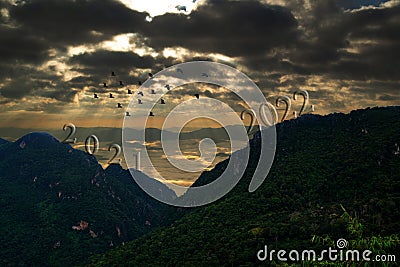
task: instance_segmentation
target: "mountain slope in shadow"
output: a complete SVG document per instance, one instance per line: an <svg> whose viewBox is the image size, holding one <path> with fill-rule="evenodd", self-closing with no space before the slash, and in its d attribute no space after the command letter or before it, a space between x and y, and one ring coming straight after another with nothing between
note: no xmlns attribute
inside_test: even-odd
<svg viewBox="0 0 400 267"><path fill-rule="evenodd" d="M85 261L90 255L103 252L149 232L160 224L162 214L166 206L148 196L134 181L129 172L118 165L111 165L104 171L93 155L74 149L69 145L63 144L47 133L30 133L13 142L0 142L0 203L1 211L0 242L2 246L0 253L0 266L60 266L73 265ZM153 179L141 174L146 180L172 198L176 197L173 191Z"/></svg>
<svg viewBox="0 0 400 267"><path fill-rule="evenodd" d="M332 114L325 116L309 115L277 125L277 150L274 163L263 185L255 193L248 193L248 187L254 170L257 165L260 148L258 135L251 142L251 153L250 162L241 180L233 190L220 200L200 208L185 209L185 215L165 229L158 229L123 246L104 254L93 256L87 266L251 266L277 264L269 262L260 263L257 259L257 252L267 244L269 250L316 249L327 249L310 242L313 235L324 236L328 235L334 240L341 238L352 240L352 236L346 231L346 223L341 219L342 205L363 224L365 236L398 234L400 213L400 153L397 153L396 144L400 144L400 107L389 107L353 111L349 114ZM216 180L227 165L227 160L218 164L212 171L204 172L194 185L198 186Z"/></svg>

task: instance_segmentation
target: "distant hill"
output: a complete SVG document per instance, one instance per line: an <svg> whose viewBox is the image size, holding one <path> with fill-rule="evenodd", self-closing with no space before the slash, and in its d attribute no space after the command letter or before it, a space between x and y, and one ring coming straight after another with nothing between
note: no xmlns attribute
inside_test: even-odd
<svg viewBox="0 0 400 267"><path fill-rule="evenodd" d="M22 150L26 147L38 149L47 149L52 146L55 146L59 144L59 142L56 138L45 132L33 132L22 137L13 143L21 148Z"/></svg>
<svg viewBox="0 0 400 267"><path fill-rule="evenodd" d="M9 143L10 142L1 138L0 139L0 145Z"/></svg>
<svg viewBox="0 0 400 267"><path fill-rule="evenodd" d="M100 127L95 127L91 128L81 127L76 124L76 132L74 136L77 138L78 142L84 142L88 136L93 134L97 136L101 142L105 142L111 144L115 143L118 144L122 144L122 128ZM229 140L229 136L224 128L206 128L202 129L191 129L191 131L183 132L179 135L181 140L198 139L207 137L216 140ZM16 140L30 132L36 132L38 129L10 128L0 128L0 136L4 137L8 140ZM154 128L147 128L145 138L147 142L159 141L161 138L161 130ZM61 124L59 129L41 129L48 132L58 140L63 140L68 135L69 131L63 131L62 128L63 124ZM136 129L127 129L133 141L138 138L142 132ZM227 126L226 128L233 130L243 130L241 125L232 126ZM178 131L178 129L171 129L171 131L162 130L166 133L170 133L172 131Z"/></svg>
<svg viewBox="0 0 400 267"><path fill-rule="evenodd" d="M0 245L0 266L62 266L75 265L84 261L91 255L103 252L147 233L162 223L162 214L167 207L150 197L138 187L127 170L123 170L119 165L111 165L104 171L94 157L60 142L48 133L36 132L25 135L14 142L1 142L0 149L0 221ZM174 192L162 184L140 173L142 179L147 179L157 190L161 190L171 198L177 197Z"/></svg>
<svg viewBox="0 0 400 267"><path fill-rule="evenodd" d="M346 223L342 219L341 204L348 210L353 218L358 218L364 227L363 232L368 236L398 234L400 213L400 154L397 147L400 142L400 107L389 107L354 111L347 115L338 113L325 116L308 115L277 125L278 140L275 161L265 182L256 192L250 194L247 190L252 174L257 163L260 146L257 134L251 142L251 156L250 163L243 178L231 192L220 200L204 207L188 209L181 209L185 215L166 228L156 230L105 254L93 256L88 266L254 266L263 265L256 259L256 252L268 245L268 249L322 249L310 241L313 235L328 236L335 240L342 238L349 240L355 237L346 230ZM206 184L218 177L227 165L227 160L218 164L212 171L204 172L193 186ZM279 264L279 262L263 262L265 266ZM390 251L398 255L399 245L396 251Z"/></svg>

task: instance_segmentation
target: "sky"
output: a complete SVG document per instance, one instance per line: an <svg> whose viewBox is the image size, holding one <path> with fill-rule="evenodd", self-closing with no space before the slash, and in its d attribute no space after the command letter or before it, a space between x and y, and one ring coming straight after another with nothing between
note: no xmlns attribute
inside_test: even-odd
<svg viewBox="0 0 400 267"><path fill-rule="evenodd" d="M308 90L316 114L326 114L376 106L400 105L400 0L263 0L255 1L187 0L152 1L126 0L0 0L0 137L7 136L6 128L61 129L65 123L71 122L78 127L122 127L126 107L130 101L137 101L138 81L144 82L150 73L155 74L175 64L198 60L205 60L226 64L240 70L252 79L262 91L267 100L273 103L278 96L292 96L295 90ZM226 88L205 84L186 85L165 96L166 105L158 108L157 115L148 122L148 127L160 127L168 112L179 103L193 98L193 92L223 101L239 113L247 106ZM219 127L209 122L199 120L196 127ZM301 102L292 101L295 109L301 106ZM187 109L187 115L196 114L195 110ZM121 103L122 109L117 108L117 103ZM123 81L124 86L119 86L119 81ZM126 94L129 89L135 94ZM115 99L108 98L111 92ZM95 92L100 99L94 99Z"/></svg>
<svg viewBox="0 0 400 267"><path fill-rule="evenodd" d="M385 1L311 0L211 1L175 0L168 1L100 0L75 1L69 0L1 0L0 5L0 118L2 127L51 128L60 128L64 122L72 121L83 126L106 126L121 127L124 112L116 107L116 103L107 99L109 91L102 89L103 82L115 85L114 91L121 103L126 106L132 96L125 94L126 88L116 88L119 79L128 87L136 91L138 80L146 81L148 72L155 73L174 64L195 60L208 60L228 64L242 71L255 81L268 99L283 95L290 95L296 90L303 89L308 91L317 113L347 112L354 109L372 106L399 105L399 48L400 4L398 0ZM175 94L174 99L185 99L185 92ZM101 96L98 102L93 101L94 92ZM110 77L111 70L115 72L118 77ZM233 104L237 99L223 99ZM219 90L212 91L218 95Z"/></svg>

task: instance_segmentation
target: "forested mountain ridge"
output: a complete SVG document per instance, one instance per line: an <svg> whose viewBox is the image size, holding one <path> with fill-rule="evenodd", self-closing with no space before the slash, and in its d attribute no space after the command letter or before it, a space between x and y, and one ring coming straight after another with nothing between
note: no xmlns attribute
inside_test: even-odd
<svg viewBox="0 0 400 267"><path fill-rule="evenodd" d="M0 231L0 266L59 266L74 265L85 261L90 255L103 252L150 231L160 223L162 214L166 206L153 199L140 189L127 170L113 164L104 170L94 157L60 142L48 133L30 133L13 142L0 143L0 218L1 222ZM174 192L155 180L141 174L149 179L157 189L162 190L171 197L175 197Z"/></svg>
<svg viewBox="0 0 400 267"><path fill-rule="evenodd" d="M267 178L262 186L255 193L249 193L247 189L258 159L259 147L257 136L251 143L251 159L244 176L237 186L221 200L200 208L186 209L186 214L168 227L156 230L105 254L94 256L87 266L250 266L281 264L278 262L259 262L255 254L266 245L271 249L303 249L320 248L320 245L311 242L312 236L328 236L334 240L341 238L352 240L354 234L347 231L347 223L343 219L341 206L345 207L353 218L357 218L363 224L363 234L368 237L375 236L387 236L399 233L400 203L400 107L388 107L353 111L349 114L331 114L326 116L308 115L277 125L278 140L275 161ZM217 178L222 172L227 163L227 161L218 164L214 170L203 173L193 186L207 183ZM398 245L390 252L398 255L399 249Z"/></svg>
<svg viewBox="0 0 400 267"><path fill-rule="evenodd" d="M1 138L0 139L0 145L8 143L8 141Z"/></svg>

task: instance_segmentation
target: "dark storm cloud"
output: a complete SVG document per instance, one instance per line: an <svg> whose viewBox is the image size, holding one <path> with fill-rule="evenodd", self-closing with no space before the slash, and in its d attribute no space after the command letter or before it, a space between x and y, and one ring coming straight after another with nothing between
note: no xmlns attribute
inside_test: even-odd
<svg viewBox="0 0 400 267"><path fill-rule="evenodd" d="M378 100L390 102L396 101L400 101L400 96L398 94L394 95L389 95L385 94L380 96L379 95Z"/></svg>
<svg viewBox="0 0 400 267"><path fill-rule="evenodd" d="M62 0L29 0L12 7L9 12L11 17L16 24L55 45L65 46L86 43L93 43L107 39L116 34L130 32L136 32L146 24L145 18L147 14L134 11L127 8L122 4L116 1L108 0L86 0L82 1Z"/></svg>
<svg viewBox="0 0 400 267"><path fill-rule="evenodd" d="M362 82L358 82L358 81L351 83L351 86L350 91L354 92L358 92L358 93L370 91L374 93L383 94L390 94L388 95L398 94L399 90L399 82L397 81L381 81L373 80L375 81L370 81L368 84L368 88L365 88L364 83Z"/></svg>
<svg viewBox="0 0 400 267"><path fill-rule="evenodd" d="M49 84L43 84L43 73L39 72L35 68L25 65L16 65L4 63L0 64L1 76L4 86L0 87L0 94L4 97L14 99L19 99L23 97L32 93L36 88L40 88Z"/></svg>
<svg viewBox="0 0 400 267"><path fill-rule="evenodd" d="M366 79L379 79L390 80L394 79L398 80L400 76L400 35L397 33L400 28L400 6L382 10L360 11L351 18L351 23L356 25L349 34L351 39L367 43L363 45L358 45L358 53L352 54L347 58L343 58L336 68L338 72L354 74L353 78Z"/></svg>
<svg viewBox="0 0 400 267"><path fill-rule="evenodd" d="M337 5L346 9L355 9L360 8L363 6L378 6L383 2L387 2L388 0L347 0L338 0L337 3Z"/></svg>
<svg viewBox="0 0 400 267"><path fill-rule="evenodd" d="M188 17L183 15L171 14L167 14L154 18L146 30L149 32L143 32L149 39L149 44L158 49L166 47L182 46L194 51L205 52L215 52L224 54L230 56L242 56L258 54L263 54L275 47L289 46L297 37L297 23L290 11L282 7L274 6L267 6L255 1L209 1L207 5L201 6Z"/></svg>
<svg viewBox="0 0 400 267"><path fill-rule="evenodd" d="M155 58L148 56L144 56L142 57L132 52L124 52L101 50L96 51L96 52L80 54L72 57L70 60L70 63L82 65L89 67L97 67L101 65L108 65L109 68L125 68L134 66L138 68L150 68L154 66L156 62Z"/></svg>
<svg viewBox="0 0 400 267"><path fill-rule="evenodd" d="M305 75L311 74L309 68L303 66L304 61L298 62L294 61L290 61L286 60L292 55L289 53L298 53L297 48L292 51L286 51L282 54L278 53L271 56L264 56L258 55L250 56L239 59L240 62L254 71L271 72L271 73L276 72L281 72L283 75L293 73ZM289 58L292 60L294 58Z"/></svg>
<svg viewBox="0 0 400 267"><path fill-rule="evenodd" d="M71 45L80 45L90 43L96 43L102 40L109 39L116 34L136 31L148 22L145 21L146 14L137 12L129 9L117 1L102 0L73 1L69 0L37 0L33 1L19 1L17 5L1 3L0 8L6 8L10 16L2 16L0 30L0 82L4 84L0 89L0 94L10 100L20 99L28 95L32 95L56 99L62 102L68 102L73 101L77 88L82 88L91 82L79 81L75 84L74 81L65 82L64 78L55 74L55 67L49 67L49 71L37 69L37 66L50 59L57 60L59 59L51 55L51 49L60 52L65 52L67 47ZM117 55L117 61L106 57L100 53L99 66L104 73L111 60L120 66L128 62L122 57ZM86 72L95 73L95 61L84 55L81 59L90 65ZM89 75L89 79L95 78L91 83L101 82L101 79Z"/></svg>
<svg viewBox="0 0 400 267"><path fill-rule="evenodd" d="M4 85L0 88L0 94L4 97L8 98L8 101L18 100L26 96L31 96L51 98L63 102L71 102L77 92L71 84L63 80L63 77L59 76L45 70L40 70L33 66L26 65L16 66L0 64L0 70L7 70L7 73L2 73L2 77Z"/></svg>
<svg viewBox="0 0 400 267"><path fill-rule="evenodd" d="M340 53L339 49L346 47L347 43L346 38L349 28L343 27L344 11L336 5L336 1L328 0L323 1L314 1L312 7L304 16L306 17L302 20L303 32L302 37L296 45L294 50L291 51L290 58L296 64L304 66L322 65L337 61L340 57Z"/></svg>
<svg viewBox="0 0 400 267"><path fill-rule="evenodd" d="M124 84L136 84L140 80L148 79L147 72L137 77L133 77L129 74L129 70L144 69L149 69L155 72L159 72L163 67L175 64L176 63L174 59L170 58L146 56L140 56L133 52L126 52L102 50L98 50L94 52L76 55L70 58L69 63L81 66L76 70L86 75L77 77L68 82L71 84L81 88L85 86L92 86L99 87L97 86L110 79L110 74L113 70L117 76L115 78L117 83L122 80Z"/></svg>
<svg viewBox="0 0 400 267"><path fill-rule="evenodd" d="M22 29L8 27L0 24L0 53L1 63L9 62L13 63L19 61L23 63L32 63L36 64L44 61L48 57L48 53L49 45L45 41L38 38L34 35Z"/></svg>
<svg viewBox="0 0 400 267"><path fill-rule="evenodd" d="M210 86L214 89L212 93L210 90L199 89L199 84L188 84L181 88L177 89L172 92L167 94L171 95L172 97L176 97L180 98L184 96L194 96L194 94L198 93L206 97L216 99L236 100L240 99L238 98L232 93L224 91L220 92L217 91L219 87Z"/></svg>
<svg viewBox="0 0 400 267"><path fill-rule="evenodd" d="M127 32L135 32L139 28L144 27L146 14L130 10L120 3L109 0L102 1L98 0L79 1L61 0L38 0L34 1L23 1L16 5L1 3L0 8L7 8L9 15L8 19L2 18L2 24L0 24L0 56L2 65L7 62L21 64L28 63L34 65L42 63L46 60L50 59L49 50L55 48L60 52L66 51L66 47L70 45L80 45L90 43L96 43L102 40L110 38L116 34ZM117 56L117 60L121 61L121 57ZM105 61L99 63L103 66ZM123 58L121 62L127 62Z"/></svg>
<svg viewBox="0 0 400 267"><path fill-rule="evenodd" d="M399 8L372 9L346 13L343 8L372 4L377 5L376 1L352 1L346 5L341 1L311 1L311 9L306 10L304 0L291 1L288 7L264 5L256 1L209 1L206 5L202 5L188 17L181 14L167 14L155 17L151 23L144 21L147 14L134 11L115 1L63 1L41 0L27 2L10 8L10 16L20 27L1 34L2 40L0 50L6 60L18 58L33 61L41 61L47 56L47 48L57 46L61 49L70 44L83 44L108 39L118 33L137 32L146 38L146 43L158 50L168 47L181 46L193 51L209 53L219 53L240 58L242 63L254 70L273 71L306 75L312 74L327 74L335 76L365 78L363 77L387 78L398 74L398 70L390 67L396 64L399 48ZM155 65L150 57L139 58L133 54L99 52L94 54L85 54L72 59L71 62L80 62L88 68L85 72L90 72L95 68L99 68L107 62L116 68L135 65L140 68L151 68ZM356 54L349 54L345 49L355 46L350 42L358 39L375 40L376 44L364 47L356 47L360 52ZM291 10L301 13L300 22L295 19ZM168 65L175 62L167 60L163 65Z"/></svg>
<svg viewBox="0 0 400 267"><path fill-rule="evenodd" d="M6 85L1 88L0 94L4 97L14 99L19 99L31 93L32 91L32 84L26 80L22 81L13 81Z"/></svg>
<svg viewBox="0 0 400 267"><path fill-rule="evenodd" d="M312 8L302 21L304 31L299 41L295 46L295 49L287 50L285 56L289 58L292 66L286 70L301 74L300 69L305 73L327 75L333 78L356 79L360 80L375 79L381 79L388 80L400 78L399 58L400 54L400 36L397 32L400 27L400 7L368 9L346 12L336 4L336 1L329 0L313 2Z"/></svg>
<svg viewBox="0 0 400 267"><path fill-rule="evenodd" d="M210 1L187 16L180 14L167 14L156 17L150 23L145 21L147 14L133 11L116 1L89 0L83 1L61 0L22 1L17 6L1 5L9 10L10 18L2 17L0 27L0 82L5 84L0 93L5 97L16 99L31 94L53 98L62 101L72 101L77 91L85 87L96 88L109 77L111 71L117 72L120 80L132 84L147 78L145 73L139 77L129 77L128 73L137 69L149 69L156 72L181 60L208 59L207 53L216 53L239 58L230 66L244 65L249 71L249 75L267 93L284 87L288 89L307 84L309 75L322 75L326 84L331 80L361 81L357 86L350 87L352 93L360 93L368 80L379 80L383 83L371 86L364 90L374 90L382 100L389 99L399 87L389 85L390 92L385 91L385 83L398 83L400 76L400 7L365 9L346 12L343 8L355 8L371 3L377 6L377 1L354 1L349 2L330 0L289 0L286 7L273 6L254 1ZM54 48L59 52L66 51L67 46L76 45L94 44L122 33L138 33L131 41L139 47L148 45L160 52L163 48L180 46L195 52L204 52L205 56L177 59L146 56L142 57L132 52L117 52L101 50L73 56L66 62L82 75L67 82L55 74L55 67L49 67L48 73L34 68L49 59L55 59L49 51ZM280 83L279 78L288 74L294 74L295 78ZM6 77L13 81L4 83Z"/></svg>
<svg viewBox="0 0 400 267"><path fill-rule="evenodd" d="M390 81L393 80L398 80L400 76L400 66L399 62L400 56L400 45L378 45L375 47L369 47L361 50L361 53L351 56L336 63L326 68L324 71L332 77L348 79L363 80L377 79Z"/></svg>

